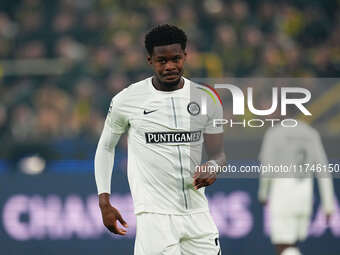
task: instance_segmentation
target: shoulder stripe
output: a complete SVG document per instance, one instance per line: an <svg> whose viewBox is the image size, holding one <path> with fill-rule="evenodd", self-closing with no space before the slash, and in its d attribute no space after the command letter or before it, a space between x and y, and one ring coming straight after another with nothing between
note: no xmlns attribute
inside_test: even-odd
<svg viewBox="0 0 340 255"><path fill-rule="evenodd" d="M223 105L222 101L218 93L214 88L209 85L206 85L209 89L213 91L213 92L217 97L223 107Z"/></svg>
<svg viewBox="0 0 340 255"><path fill-rule="evenodd" d="M215 95L218 99L222 106L223 106L223 104L219 95L215 89L208 85L202 86L204 85L200 85L198 86L197 87L197 88L202 90L206 92L206 93L210 95L210 96L214 102L215 104L216 102L216 98L215 100L214 93Z"/></svg>

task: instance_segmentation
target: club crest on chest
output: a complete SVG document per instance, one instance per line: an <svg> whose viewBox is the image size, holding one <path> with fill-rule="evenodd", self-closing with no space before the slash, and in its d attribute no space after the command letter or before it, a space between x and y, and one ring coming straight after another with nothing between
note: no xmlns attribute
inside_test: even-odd
<svg viewBox="0 0 340 255"><path fill-rule="evenodd" d="M198 103L194 102L190 102L187 107L187 109L189 113L190 114L194 116L198 115L200 112L200 105L199 107Z"/></svg>

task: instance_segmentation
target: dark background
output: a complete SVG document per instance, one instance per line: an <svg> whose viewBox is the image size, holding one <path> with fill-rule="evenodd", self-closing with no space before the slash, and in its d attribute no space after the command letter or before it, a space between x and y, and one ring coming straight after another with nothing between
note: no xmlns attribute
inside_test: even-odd
<svg viewBox="0 0 340 255"><path fill-rule="evenodd" d="M120 210L130 227L128 237L116 238L105 230L101 223L99 210L92 216L88 201L93 198L92 205L98 210L97 206L95 184L93 174L86 171L86 173L47 173L37 176L24 176L20 174L2 174L0 181L1 188L0 207L1 220L0 225L0 238L1 254L11 255L28 254L107 254L133 254L134 236L134 218L131 201L128 200L129 194L127 179L124 174L116 172L113 177L112 190L113 202ZM210 200L210 208L217 224L221 235L220 241L223 253L228 254L275 254L268 237L265 233L264 220L264 212L257 200L257 193L258 181L254 179L219 179L215 184L207 189L207 193ZM339 254L340 250L338 241L340 237L340 217L339 202L329 227L325 225L323 215L316 215L320 208L318 192L315 188L315 198L310 237L300 246L303 254ZM23 225L27 235L25 240L17 240L19 236L8 233L8 228L4 224L5 220L4 216L5 206L12 203L12 207L6 207L12 217ZM41 224L35 220L37 216L41 223L46 221L47 202L52 195L60 199L61 208L57 218L53 218L52 225ZM14 213L17 205L11 200L19 196L24 196L26 203L21 211ZM58 228L56 225L63 228L60 235L52 237L47 230ZM41 207L30 208L37 197L42 201ZM337 197L340 196L339 188L340 184L339 179L335 179ZM90 228L88 236L84 234ZM76 214L81 211L81 213L72 216L72 212ZM77 220L77 224L70 223ZM75 227L68 227L70 224Z"/></svg>

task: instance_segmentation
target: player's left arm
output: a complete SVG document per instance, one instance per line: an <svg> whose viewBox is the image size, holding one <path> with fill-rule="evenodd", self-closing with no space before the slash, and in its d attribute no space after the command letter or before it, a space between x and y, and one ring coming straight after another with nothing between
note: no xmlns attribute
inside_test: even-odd
<svg viewBox="0 0 340 255"><path fill-rule="evenodd" d="M208 160L206 164L208 164L216 166L216 168L220 168L226 165L226 158L224 150L224 133L219 133L217 134L204 134L204 138L205 142L204 143L204 147L208 156Z"/></svg>
<svg viewBox="0 0 340 255"><path fill-rule="evenodd" d="M226 158L224 150L224 142L223 133L216 134L204 134L204 145L206 152L208 156L208 161L199 167L196 171L193 177L195 182L193 183L195 190L205 186L208 186L214 183L216 179L219 172L221 171L222 167L226 165Z"/></svg>
<svg viewBox="0 0 340 255"><path fill-rule="evenodd" d="M273 162L275 158L276 151L275 149L277 145L277 138L275 134L273 133L273 129L271 128L266 131L266 132L263 139L262 145L260 151L259 158L260 164L264 165L268 165L273 164ZM258 195L258 199L260 203L264 206L267 204L271 187L272 183L272 179L267 176L263 173L261 173L259 177Z"/></svg>
<svg viewBox="0 0 340 255"><path fill-rule="evenodd" d="M335 210L335 194L332 177L331 173L327 171L319 175L317 175L317 179L318 183L322 206L324 213L325 213L327 222L329 222L331 216ZM315 162L323 166L328 166L328 161L327 156L322 143L319 133L315 130L314 141L314 151L312 151L316 154L312 157L315 159Z"/></svg>
<svg viewBox="0 0 340 255"><path fill-rule="evenodd" d="M223 107L222 102L219 96L215 90L210 87L205 87L207 88L203 88L204 92L202 95L205 95L207 100L207 113L208 117L204 132L204 147L208 157L208 161L199 167L195 172L193 176L194 180L193 184L195 189L198 189L205 186L208 186L214 183L222 167L226 165L226 157L224 151L224 136L223 127L219 125L215 125L215 120L223 118Z"/></svg>

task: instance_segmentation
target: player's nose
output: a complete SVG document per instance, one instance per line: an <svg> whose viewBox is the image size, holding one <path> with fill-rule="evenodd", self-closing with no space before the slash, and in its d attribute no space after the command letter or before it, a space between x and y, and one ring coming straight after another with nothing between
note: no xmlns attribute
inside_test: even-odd
<svg viewBox="0 0 340 255"><path fill-rule="evenodd" d="M177 70L175 69L177 69L175 64L170 61L168 61L165 66L165 71L168 72L173 72Z"/></svg>

